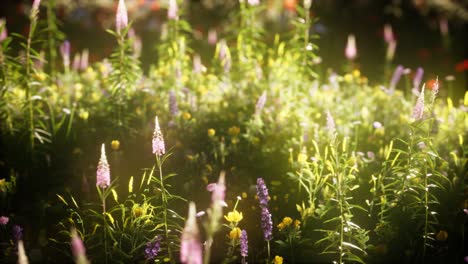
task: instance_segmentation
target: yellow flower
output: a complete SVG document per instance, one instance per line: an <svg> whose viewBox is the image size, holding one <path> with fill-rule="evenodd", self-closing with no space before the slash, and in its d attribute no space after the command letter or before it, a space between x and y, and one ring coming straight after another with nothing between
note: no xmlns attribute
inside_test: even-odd
<svg viewBox="0 0 468 264"><path fill-rule="evenodd" d="M436 234L436 238L438 241L442 241L442 242L447 240L448 236L448 234L445 230L441 230Z"/></svg>
<svg viewBox="0 0 468 264"><path fill-rule="evenodd" d="M79 116L81 119L86 121L89 117L89 112L83 109L80 109L79 112Z"/></svg>
<svg viewBox="0 0 468 264"><path fill-rule="evenodd" d="M209 137L211 137L215 136L216 132L215 129L211 128L209 129L208 129L207 133Z"/></svg>
<svg viewBox="0 0 468 264"><path fill-rule="evenodd" d="M191 114L189 112L185 112L182 114L182 118L185 120L189 120L191 118Z"/></svg>
<svg viewBox="0 0 468 264"><path fill-rule="evenodd" d="M353 75L349 74L345 74L344 78L345 82L350 83L353 81Z"/></svg>
<svg viewBox="0 0 468 264"><path fill-rule="evenodd" d="M284 217L283 221L282 221L286 226L290 226L288 225L292 224L293 221L292 218L288 217Z"/></svg>
<svg viewBox="0 0 468 264"><path fill-rule="evenodd" d="M144 209L142 207L138 206L133 208L133 213L135 217L139 217L144 215L145 213Z"/></svg>
<svg viewBox="0 0 468 264"><path fill-rule="evenodd" d="M240 128L236 126L232 126L234 127L230 127L228 130L228 134L232 136L237 136L240 132Z"/></svg>
<svg viewBox="0 0 468 264"><path fill-rule="evenodd" d="M236 227L232 229L229 234L230 239L235 240L239 239L241 234L241 229L237 227Z"/></svg>
<svg viewBox="0 0 468 264"><path fill-rule="evenodd" d="M294 222L294 226L298 229L300 228L301 221L300 221L296 219Z"/></svg>
<svg viewBox="0 0 468 264"><path fill-rule="evenodd" d="M297 157L297 161L300 163L303 163L307 161L307 157L308 158L306 154L301 152L302 153L299 153Z"/></svg>
<svg viewBox="0 0 468 264"><path fill-rule="evenodd" d="M355 78L359 78L361 74L359 70L357 69L355 69L352 73L352 74Z"/></svg>
<svg viewBox="0 0 468 264"><path fill-rule="evenodd" d="M242 198L245 199L248 197L247 193L246 192L242 192Z"/></svg>
<svg viewBox="0 0 468 264"><path fill-rule="evenodd" d="M47 75L43 72L39 72L35 73L33 77L38 81L45 81L47 77Z"/></svg>
<svg viewBox="0 0 468 264"><path fill-rule="evenodd" d="M282 231L285 227L284 223L282 222L277 225L277 226L280 231Z"/></svg>
<svg viewBox="0 0 468 264"><path fill-rule="evenodd" d="M118 150L120 146L120 141L118 140L113 140L111 143L111 148L114 150Z"/></svg>
<svg viewBox="0 0 468 264"><path fill-rule="evenodd" d="M227 221L232 223L232 222L236 223L240 222L243 218L243 216L242 212L237 212L239 211L235 210L228 213L227 216L224 216Z"/></svg>
<svg viewBox="0 0 468 264"><path fill-rule="evenodd" d="M280 256L275 256L274 260L274 264L283 264L283 258Z"/></svg>

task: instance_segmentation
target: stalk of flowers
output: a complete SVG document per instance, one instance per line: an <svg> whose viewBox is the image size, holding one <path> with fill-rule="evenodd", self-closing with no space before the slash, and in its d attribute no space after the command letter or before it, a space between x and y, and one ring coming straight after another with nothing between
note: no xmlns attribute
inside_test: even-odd
<svg viewBox="0 0 468 264"><path fill-rule="evenodd" d="M394 91L396 87L396 86L401 78L402 75L404 71L404 67L402 65L398 65L395 70L393 74L390 82L389 89L390 91Z"/></svg>
<svg viewBox="0 0 468 264"><path fill-rule="evenodd" d="M169 0L168 6L168 10L167 15L169 20L177 20L178 18L178 11L177 0Z"/></svg>
<svg viewBox="0 0 468 264"><path fill-rule="evenodd" d="M162 238L160 236L156 236L156 238L152 241L151 241L146 244L145 253L145 258L148 260L153 260L157 257L161 247L160 243Z"/></svg>
<svg viewBox="0 0 468 264"><path fill-rule="evenodd" d="M328 137L331 143L332 142L336 139L336 127L334 119L330 112L330 111L327 110L326 117L326 125L328 133Z"/></svg>
<svg viewBox="0 0 468 264"><path fill-rule="evenodd" d="M66 73L69 71L70 63L70 43L67 39L66 41L64 41L60 47L60 52L62 57L63 63L64 68Z"/></svg>
<svg viewBox="0 0 468 264"><path fill-rule="evenodd" d="M104 228L103 230L104 234L105 262L107 263L107 231L106 208L106 196L105 189L110 186L110 168L107 159L105 149L105 144L103 143L101 147L101 156L97 167L96 180L96 184L98 191L100 197L102 202L103 214ZM101 187L102 191L99 189Z"/></svg>
<svg viewBox="0 0 468 264"><path fill-rule="evenodd" d="M421 120L423 118L424 108L424 93L425 85L423 85L419 96L417 100L416 104L413 109L413 115L412 115L415 121Z"/></svg>
<svg viewBox="0 0 468 264"><path fill-rule="evenodd" d="M180 259L181 263L194 264L202 264L202 246L200 242L200 236L198 226L196 220L196 207L194 202L190 202L189 207L189 211L188 216L182 235L181 239L180 252Z"/></svg>
<svg viewBox="0 0 468 264"><path fill-rule="evenodd" d="M282 232L286 237L285 245L286 243L289 247L290 253L290 255L294 264L294 251L296 243L297 240L300 239L300 226L301 222L297 219L293 221L293 219L289 217L284 217L281 223L278 224L277 227L281 233Z"/></svg>
<svg viewBox="0 0 468 264"><path fill-rule="evenodd" d="M260 206L261 208L261 226L263 233L264 240L267 242L267 263L270 259L270 241L272 238L273 223L272 222L271 215L268 209L268 190L264 181L262 178L258 178L256 188Z"/></svg>
<svg viewBox="0 0 468 264"><path fill-rule="evenodd" d="M238 212L236 209L239 201L242 199L239 195L235 204L233 210L223 217L229 222L229 225L230 231L228 235L230 246L227 256L228 258L232 257L233 254L236 248L239 244L239 242L241 234L241 230L238 226L239 222L243 219L243 215L242 212Z"/></svg>
<svg viewBox="0 0 468 264"><path fill-rule="evenodd" d="M116 29L117 33L122 35L122 30L126 28L128 25L128 16L126 7L125 2L124 0L119 0L119 1L116 14Z"/></svg>
<svg viewBox="0 0 468 264"><path fill-rule="evenodd" d="M351 35L348 35L347 42L345 50L345 56L349 61L353 61L357 56L356 40L354 35L353 34L349 34Z"/></svg>
<svg viewBox="0 0 468 264"><path fill-rule="evenodd" d="M29 264L28 258L27 258L25 250L23 241L21 240L19 240L18 243L17 248L18 246L18 264Z"/></svg>
<svg viewBox="0 0 468 264"><path fill-rule="evenodd" d="M424 69L422 67L418 67L416 70L413 80L413 86L412 91L414 95L418 96L419 87L422 81L424 73Z"/></svg>
<svg viewBox="0 0 468 264"><path fill-rule="evenodd" d="M240 240L240 252L242 259L241 263L244 264L246 263L246 258L248 255L248 237L246 229L241 231Z"/></svg>
<svg viewBox="0 0 468 264"><path fill-rule="evenodd" d="M80 264L88 264L89 262L86 256L86 249L82 241L75 228L72 228L71 233L71 245L72 253L75 259L75 263Z"/></svg>
<svg viewBox="0 0 468 264"><path fill-rule="evenodd" d="M207 236L205 243L205 250L204 263L206 264L210 263L211 251L211 247L213 240L214 235L218 230L220 226L220 220L223 215L223 209L226 205L225 198L225 193L226 189L225 182L225 173L223 170L220 175L217 183L212 183L207 186L208 191L212 192L211 203L211 207L207 211L208 217L208 221L205 225Z"/></svg>

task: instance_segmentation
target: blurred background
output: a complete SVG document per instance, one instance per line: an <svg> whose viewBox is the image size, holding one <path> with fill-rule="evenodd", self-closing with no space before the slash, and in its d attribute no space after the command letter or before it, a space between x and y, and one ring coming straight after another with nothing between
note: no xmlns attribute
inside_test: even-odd
<svg viewBox="0 0 468 264"><path fill-rule="evenodd" d="M414 73L417 67L423 67L425 72L423 80L428 81L437 77L453 80L455 89L453 96L460 98L468 87L468 0L314 0L310 11L313 18L318 19L310 31L319 37L315 41L319 48L316 52L319 56L322 73L333 71L343 72L346 59L344 53L347 35L355 34L358 53L355 66L368 78L371 84L388 84L388 73L384 74L385 53L387 48L382 31L386 23L392 26L397 45L392 67L400 64ZM61 29L72 44L72 53L89 49L91 62L107 57L116 45L115 40L105 29L114 28L117 0L54 0L59 7L58 17L61 21ZM215 45L209 41L209 33L218 40L222 38L233 39L225 30L229 22L230 15L238 5L238 0L185 0L183 8L186 12L184 16L194 28L192 47L202 58L205 65L209 64ZM166 18L167 0L127 0L126 4L137 36L142 39L142 50L141 57L143 69L148 70L149 66L157 60L156 45ZM261 0L267 3L264 15L260 18L266 29L266 38L273 39L275 33L287 32L290 19L294 17L297 5L302 5L302 0ZM26 34L29 26L27 15L32 1L2 0L0 16L6 18L8 31Z"/></svg>

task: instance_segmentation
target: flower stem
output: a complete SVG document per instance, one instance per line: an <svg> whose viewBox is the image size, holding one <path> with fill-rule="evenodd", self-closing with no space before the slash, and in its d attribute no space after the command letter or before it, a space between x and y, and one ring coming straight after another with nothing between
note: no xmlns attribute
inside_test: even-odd
<svg viewBox="0 0 468 264"><path fill-rule="evenodd" d="M170 259L172 263L173 261L172 254L170 246L169 237L169 231L167 221L167 200L166 191L164 186L162 170L162 163L159 155L156 154L156 160L159 171L160 180L161 188L161 195L163 210L164 227L167 250L168 256Z"/></svg>

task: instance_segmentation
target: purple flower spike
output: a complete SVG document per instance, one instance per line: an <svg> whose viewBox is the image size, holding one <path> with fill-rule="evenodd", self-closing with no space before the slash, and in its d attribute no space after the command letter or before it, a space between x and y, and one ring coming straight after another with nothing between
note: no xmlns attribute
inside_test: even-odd
<svg viewBox="0 0 468 264"><path fill-rule="evenodd" d="M120 34L120 31L128 26L128 16L127 11L124 0L119 0L119 2L116 15L116 29Z"/></svg>
<svg viewBox="0 0 468 264"><path fill-rule="evenodd" d="M272 238L272 233L273 225L270 212L269 212L268 208L264 207L262 207L261 218L261 225L263 232L265 242L266 241L270 241Z"/></svg>
<svg viewBox="0 0 468 264"><path fill-rule="evenodd" d="M161 237L157 236L154 241L150 242L149 241L146 245L145 252L145 258L148 260L152 260L156 258L160 250L160 247Z"/></svg>
<svg viewBox="0 0 468 264"><path fill-rule="evenodd" d="M1 42L6 39L8 34L7 32L6 23L5 19L0 19L0 31L1 29L0 36L0 42Z"/></svg>
<svg viewBox="0 0 468 264"><path fill-rule="evenodd" d="M177 1L175 0L169 0L168 13L168 19L173 20L177 19L178 11Z"/></svg>
<svg viewBox="0 0 468 264"><path fill-rule="evenodd" d="M246 257L248 256L248 238L246 230L242 230L241 232L240 239L240 252L241 256L245 258Z"/></svg>
<svg viewBox="0 0 468 264"><path fill-rule="evenodd" d="M197 225L196 216L196 207L194 202L190 202L189 207L189 214L187 219L185 225L182 235L180 245L180 259L181 263L198 264L202 264L202 246L199 240L200 238L199 230Z"/></svg>
<svg viewBox="0 0 468 264"><path fill-rule="evenodd" d="M392 76L390 83L389 89L391 90L395 90L396 86L398 83L404 71L404 67L402 65L398 65L395 70Z"/></svg>
<svg viewBox="0 0 468 264"><path fill-rule="evenodd" d="M67 40L63 42L63 43L60 47L60 51L62 56L63 62L65 68L68 68L70 64L70 42Z"/></svg>
<svg viewBox="0 0 468 264"><path fill-rule="evenodd" d="M153 154L155 154L159 156L162 156L164 153L165 155L165 145L162 132L159 125L158 118L156 115L155 120L155 128L154 130L152 142Z"/></svg>
<svg viewBox="0 0 468 264"><path fill-rule="evenodd" d="M422 67L418 67L415 74L413 81L413 88L417 89L418 91L420 84L421 84L424 73L424 71Z"/></svg>
<svg viewBox="0 0 468 264"><path fill-rule="evenodd" d="M78 234L76 230L76 229L73 228L71 232L71 243L72 253L75 258L75 262L78 263L85 264L89 263L89 262L86 256L86 249L81 238Z"/></svg>
<svg viewBox="0 0 468 264"><path fill-rule="evenodd" d="M259 201L261 207L267 207L268 205L268 196L269 198L268 190L264 181L262 178L258 178L257 181L257 194Z"/></svg>
<svg viewBox="0 0 468 264"><path fill-rule="evenodd" d="M101 156L98 165L97 170L96 185L101 188L106 188L110 186L110 168L107 159L105 151L105 144L102 144L101 151Z"/></svg>
<svg viewBox="0 0 468 264"><path fill-rule="evenodd" d="M15 242L19 242L17 241L22 240L23 236L23 229L22 227L18 225L14 225L12 228L12 232L13 236Z"/></svg>

